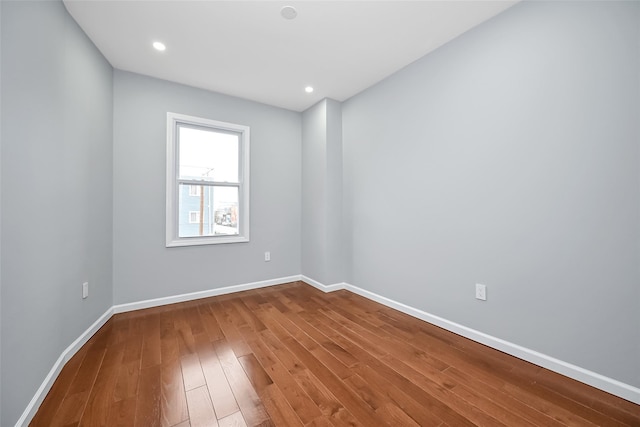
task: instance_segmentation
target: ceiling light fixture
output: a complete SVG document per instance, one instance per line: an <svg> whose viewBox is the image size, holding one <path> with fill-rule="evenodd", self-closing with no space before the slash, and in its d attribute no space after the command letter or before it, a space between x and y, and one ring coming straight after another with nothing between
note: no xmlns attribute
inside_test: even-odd
<svg viewBox="0 0 640 427"><path fill-rule="evenodd" d="M294 7L290 6L285 6L281 9L281 13L280 11L282 17L288 20L292 20L296 18L297 16L297 11Z"/></svg>
<svg viewBox="0 0 640 427"><path fill-rule="evenodd" d="M306 86L308 87L304 87L306 88L304 89L306 93L312 93L314 90L314 88L310 86Z"/></svg>
<svg viewBox="0 0 640 427"><path fill-rule="evenodd" d="M157 41L153 43L153 47L157 50L160 51L164 51L166 50L166 46L162 43Z"/></svg>

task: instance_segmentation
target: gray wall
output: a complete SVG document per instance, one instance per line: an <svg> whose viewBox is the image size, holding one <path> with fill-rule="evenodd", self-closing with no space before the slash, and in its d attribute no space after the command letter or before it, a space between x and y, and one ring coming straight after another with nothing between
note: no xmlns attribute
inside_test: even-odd
<svg viewBox="0 0 640 427"><path fill-rule="evenodd" d="M121 304L300 274L301 192L301 114L285 110L126 72L115 71L114 81L114 303ZM166 115L167 111L251 126L251 241L247 243L171 248L165 248ZM271 262L264 262L264 251L271 251Z"/></svg>
<svg viewBox="0 0 640 427"><path fill-rule="evenodd" d="M343 153L342 138L342 104L332 99L326 99L326 115L327 121L326 133L327 137L326 144L326 179L328 191L326 195L326 207L325 211L327 227L327 249L326 264L327 272L325 277L326 285L345 282L344 272L345 262L343 223L343 164L342 157Z"/></svg>
<svg viewBox="0 0 640 427"><path fill-rule="evenodd" d="M640 158L639 154L640 134L640 2L527 2L517 5L343 104L344 181L347 242L353 258L347 279L352 284L450 320L633 385L640 386ZM488 302L474 300L474 283L488 285Z"/></svg>
<svg viewBox="0 0 640 427"><path fill-rule="evenodd" d="M1 194L2 182L2 108L2 63L2 7L0 3L0 424L2 421L2 388L1 384L3 384L2 365L2 340L1 336L2 330L2 255L2 246L1 242L2 240L2 198Z"/></svg>
<svg viewBox="0 0 640 427"><path fill-rule="evenodd" d="M340 283L344 281L344 258L342 222L342 117L341 104L335 100L325 99L304 112L302 116L302 261L301 270L302 274L325 285Z"/></svg>
<svg viewBox="0 0 640 427"><path fill-rule="evenodd" d="M8 426L15 423L62 352L112 305L112 107L112 69L67 13L61 2L19 2L1 1L2 81L1 175L2 215L1 222L2 344L2 411L1 425ZM90 296L86 301L81 299L81 283L90 281Z"/></svg>
<svg viewBox="0 0 640 427"><path fill-rule="evenodd" d="M327 118L326 111L326 101L321 101L304 112L302 116L302 189L302 249L301 272L306 276L325 284L329 284L325 276L327 259L325 211L326 207L326 145L327 132L326 127Z"/></svg>

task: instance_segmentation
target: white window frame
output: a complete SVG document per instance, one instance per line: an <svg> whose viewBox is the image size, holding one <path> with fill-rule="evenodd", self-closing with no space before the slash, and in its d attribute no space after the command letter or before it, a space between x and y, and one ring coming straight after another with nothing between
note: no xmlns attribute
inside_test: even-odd
<svg viewBox="0 0 640 427"><path fill-rule="evenodd" d="M246 126L169 112L167 112L166 198L166 247L174 247L249 242L250 208L250 128ZM220 131L234 132L240 135L239 142L240 146L239 161L239 184L232 185L238 187L239 195L238 205L239 213L237 235L227 235L184 237L179 237L178 231L179 211L179 184L196 185L228 185L220 182L183 180L178 178L178 128L180 124L190 125Z"/></svg>
<svg viewBox="0 0 640 427"><path fill-rule="evenodd" d="M189 196L194 196L199 197L201 194L201 186L199 185L191 185L189 186L189 190L188 192Z"/></svg>

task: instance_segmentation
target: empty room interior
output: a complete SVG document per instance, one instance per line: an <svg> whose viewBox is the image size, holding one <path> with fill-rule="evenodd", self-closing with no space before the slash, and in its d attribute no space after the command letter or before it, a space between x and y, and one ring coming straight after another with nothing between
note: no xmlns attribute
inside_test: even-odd
<svg viewBox="0 0 640 427"><path fill-rule="evenodd" d="M176 426L333 425L640 426L640 2L634 1L85 1L0 1L0 426Z"/></svg>

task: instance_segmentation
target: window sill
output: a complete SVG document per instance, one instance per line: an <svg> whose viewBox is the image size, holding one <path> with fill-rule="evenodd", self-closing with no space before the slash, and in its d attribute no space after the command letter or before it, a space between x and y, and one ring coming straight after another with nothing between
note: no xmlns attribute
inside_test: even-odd
<svg viewBox="0 0 640 427"><path fill-rule="evenodd" d="M216 236L214 237L190 237L174 239L168 239L166 242L166 247L177 247L194 246L211 245L235 243L242 243L249 242L249 236Z"/></svg>

